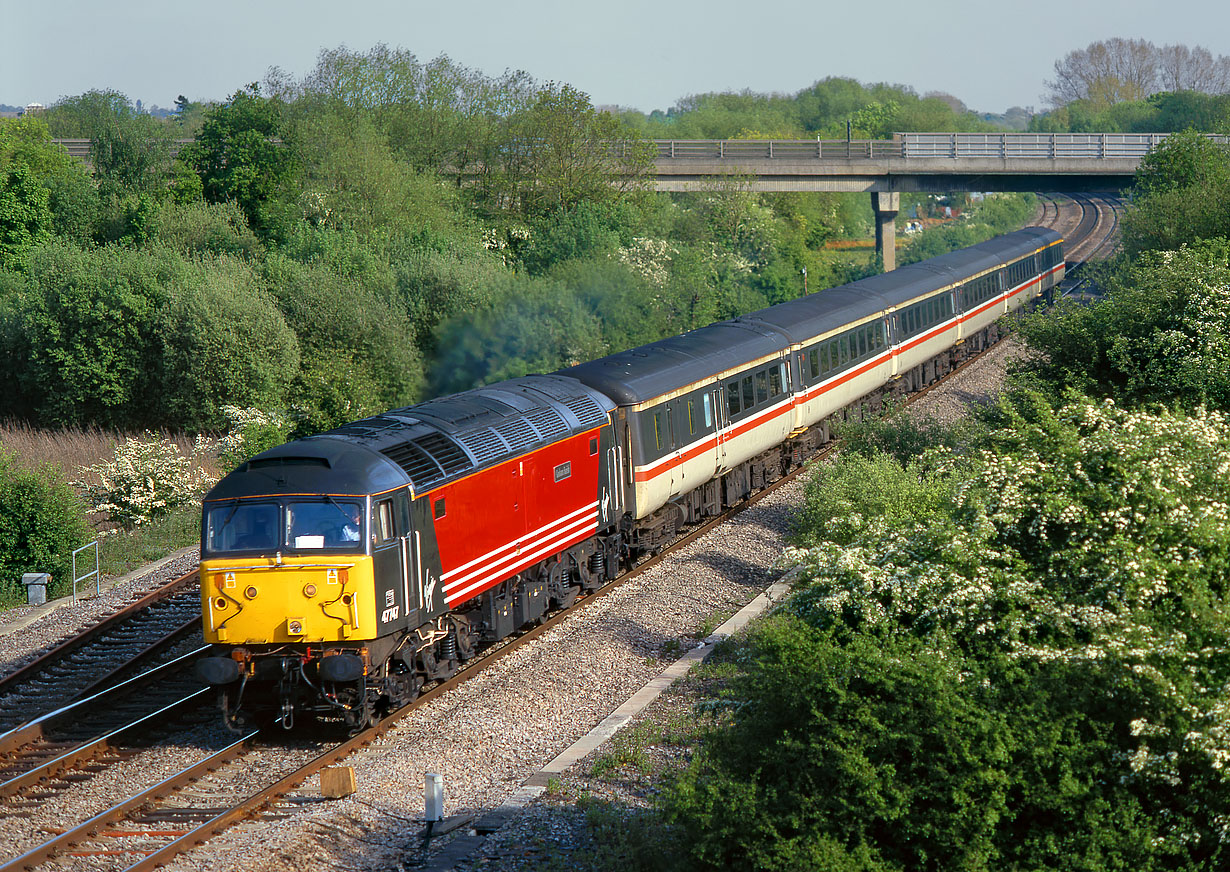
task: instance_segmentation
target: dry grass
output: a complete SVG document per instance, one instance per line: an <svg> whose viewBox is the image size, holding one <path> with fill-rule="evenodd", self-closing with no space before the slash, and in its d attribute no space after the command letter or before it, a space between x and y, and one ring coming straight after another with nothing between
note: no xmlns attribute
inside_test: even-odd
<svg viewBox="0 0 1230 872"><path fill-rule="evenodd" d="M96 427L53 430L35 428L23 422L5 421L0 423L0 449L13 453L20 468L33 469L46 465L57 467L64 480L71 483L84 481L83 468L113 459L115 449L127 439L141 434L102 430ZM192 457L194 449L194 440L187 435L163 432L157 435L176 444L184 455ZM207 473L217 476L216 459L210 456L200 460Z"/></svg>

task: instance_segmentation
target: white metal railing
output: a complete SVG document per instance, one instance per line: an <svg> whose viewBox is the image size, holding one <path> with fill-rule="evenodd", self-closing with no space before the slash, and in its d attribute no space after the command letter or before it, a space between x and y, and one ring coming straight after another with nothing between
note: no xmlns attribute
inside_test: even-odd
<svg viewBox="0 0 1230 872"><path fill-rule="evenodd" d="M96 583L96 596L100 595L100 580L98 539L72 552L73 570L73 601L75 606L78 599L78 583L93 577ZM91 548L94 552L94 571L79 577L77 573L78 554Z"/></svg>

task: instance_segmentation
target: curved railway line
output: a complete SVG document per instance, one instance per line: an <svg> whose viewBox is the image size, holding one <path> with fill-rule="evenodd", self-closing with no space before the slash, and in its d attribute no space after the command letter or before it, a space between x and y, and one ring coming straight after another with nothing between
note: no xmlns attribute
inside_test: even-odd
<svg viewBox="0 0 1230 872"><path fill-rule="evenodd" d="M170 657L199 631L199 596L193 571L0 680L0 700L17 699L26 700L9 720L27 719L0 737L0 806L7 815L31 817L114 765L137 758L159 738L199 723L203 712L214 718L212 693L188 686L182 667L196 652ZM49 838L0 865L0 872L38 868L61 856L83 857L92 869L152 870L238 822L265 814L286 814L276 805L311 776L377 739L410 713L454 689L514 651L785 485L807 467L798 467L740 505L694 529L619 578L519 636L491 646L454 677L436 685L380 723L339 744L304 740L281 733L273 741L255 731L209 754L199 750L191 764L107 807L41 827ZM1044 197L1040 222L1069 236L1068 270L1077 272L1060 293L1080 287L1079 266L1112 245L1118 228L1118 202L1107 197ZM976 354L910 398L912 402L977 361ZM103 690L154 662L162 662L156 670ZM78 669L88 674L66 687L60 677Z"/></svg>

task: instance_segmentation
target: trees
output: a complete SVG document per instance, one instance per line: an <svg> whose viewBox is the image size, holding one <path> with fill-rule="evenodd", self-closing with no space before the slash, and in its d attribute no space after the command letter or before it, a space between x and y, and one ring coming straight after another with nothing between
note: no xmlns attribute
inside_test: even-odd
<svg viewBox="0 0 1230 872"><path fill-rule="evenodd" d="M1122 222L1124 250L1131 256L1146 251L1173 250L1186 243L1219 236L1230 236L1230 150L1188 130L1168 137L1141 160L1133 185L1133 202Z"/></svg>
<svg viewBox="0 0 1230 872"><path fill-rule="evenodd" d="M1113 38L1094 42L1084 48L1072 51L1054 64L1055 78L1046 82L1047 98L1053 106L1058 107L1080 101L1089 101L1095 113L1118 102L1142 100L1159 90L1176 91L1190 90L1220 95L1230 88L1230 58L1223 56L1215 58L1202 46L1168 45L1159 48L1147 40Z"/></svg>
<svg viewBox="0 0 1230 872"><path fill-rule="evenodd" d="M619 122L612 114L594 109L587 95L567 84L548 83L538 91L532 104L506 118L499 141L491 144L483 155L477 182L479 194L487 211L497 214L508 211L524 220L538 217L556 210L570 210L583 201L602 202L620 198L645 189L646 174L654 158L653 146Z"/></svg>
<svg viewBox="0 0 1230 872"><path fill-rule="evenodd" d="M299 370L300 357L299 342L251 265L226 256L186 262L166 293L166 301L156 315L156 339L148 347L156 359L156 394L160 400L159 423L197 431L218 429L224 424L223 405L269 409L281 408L287 399L289 386Z"/></svg>
<svg viewBox="0 0 1230 872"><path fill-rule="evenodd" d="M46 424L63 425L93 423L105 426L132 426L134 416L141 422L159 400L150 381L154 316L164 296L165 261L113 247L87 251L54 240L30 253L29 282L11 316L15 321L5 333L17 346L8 350L15 365L6 414L35 417Z"/></svg>
<svg viewBox="0 0 1230 872"><path fill-rule="evenodd" d="M137 110L122 93L110 90L91 90L81 95L63 99L48 109L44 116L54 136L61 138L82 138L91 140L91 161L95 175L102 182L104 195L119 195L124 193L153 194L164 189L170 166L170 132L154 118Z"/></svg>
<svg viewBox="0 0 1230 872"><path fill-rule="evenodd" d="M256 231L265 239L278 238L285 234L290 213L295 211L291 186L299 171L299 160L292 143L285 141L286 132L282 119L283 104L279 99L262 97L258 86L254 83L232 94L228 101L210 110L196 139L180 153L180 158L200 175L204 196L209 202L220 203L230 200L237 202Z"/></svg>
<svg viewBox="0 0 1230 872"><path fill-rule="evenodd" d="M1039 352L1023 366L1022 372L1046 384L1072 388L1129 405L1156 403L1191 405L1202 403L1218 408L1230 407L1230 246L1225 239L1197 241L1176 251L1143 252L1125 274L1108 277L1105 300L1093 307L1061 306L1048 315L1028 315L1019 328L1030 346Z"/></svg>

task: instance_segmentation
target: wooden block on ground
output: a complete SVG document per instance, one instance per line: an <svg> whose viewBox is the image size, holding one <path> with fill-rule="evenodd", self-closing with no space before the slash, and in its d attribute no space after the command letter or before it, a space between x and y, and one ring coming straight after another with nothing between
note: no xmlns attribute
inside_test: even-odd
<svg viewBox="0 0 1230 872"><path fill-rule="evenodd" d="M334 767L322 770L320 782L322 796L333 799L343 798L356 792L357 788L355 773L353 767Z"/></svg>

